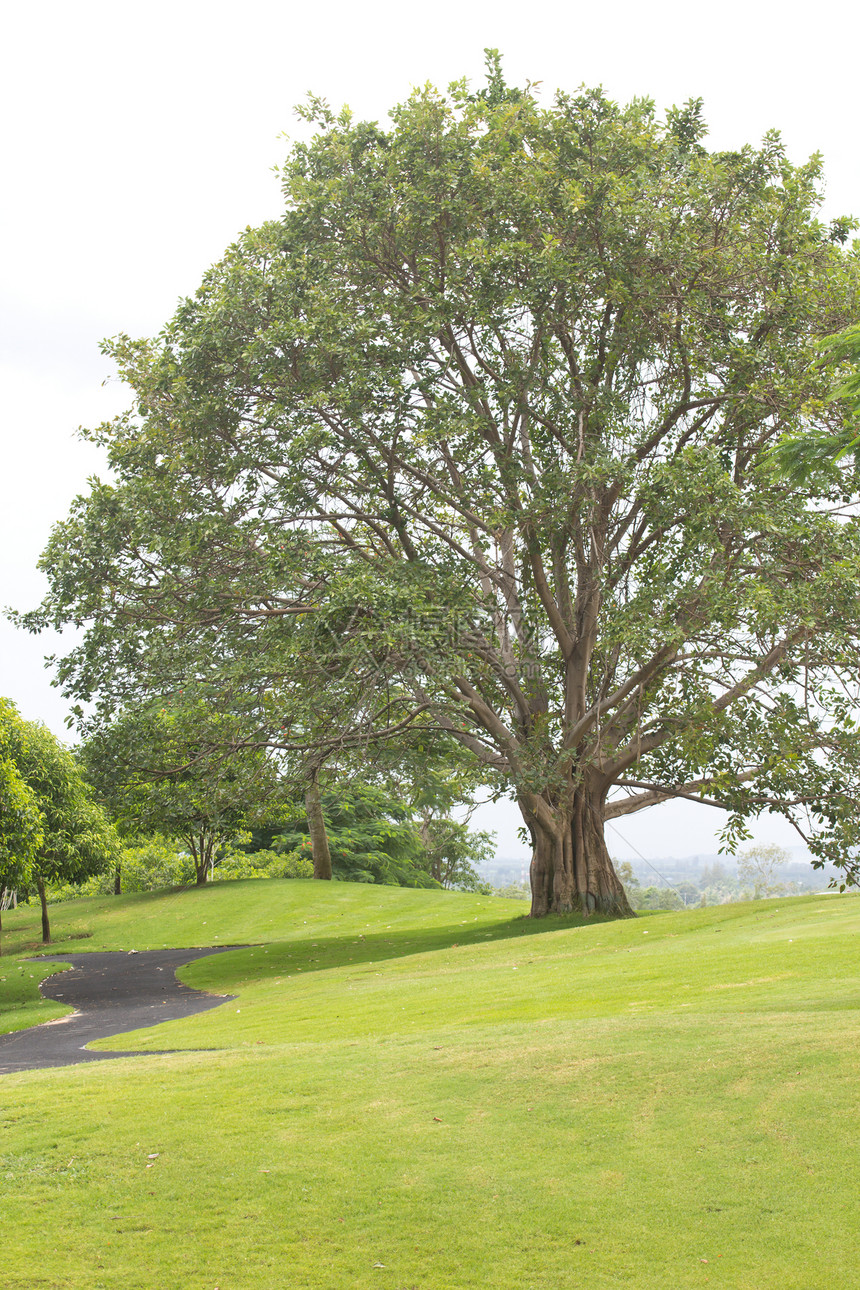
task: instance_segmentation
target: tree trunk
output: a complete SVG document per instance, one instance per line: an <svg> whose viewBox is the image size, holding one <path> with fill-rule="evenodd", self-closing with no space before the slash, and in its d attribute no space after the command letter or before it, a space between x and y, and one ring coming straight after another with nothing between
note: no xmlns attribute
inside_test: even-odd
<svg viewBox="0 0 860 1290"><path fill-rule="evenodd" d="M438 849L434 848L429 814L426 810L422 813L419 832L424 850L428 858L429 870L431 877L442 885L442 860L441 853Z"/></svg>
<svg viewBox="0 0 860 1290"><path fill-rule="evenodd" d="M575 792L571 811L565 812L557 806L551 807L552 825L546 820L547 812L542 812L540 820L529 804L526 796L519 803L533 838L533 856L530 869L532 900L530 917L578 912L588 916L594 913L618 917L635 917L622 885L616 874L604 840L604 796L586 780Z"/></svg>
<svg viewBox="0 0 860 1290"><path fill-rule="evenodd" d="M207 846L207 839L205 834L197 835L185 835L185 840L188 844L195 870L195 885L199 887L205 885L207 880L207 874L211 861L213 838Z"/></svg>
<svg viewBox="0 0 860 1290"><path fill-rule="evenodd" d="M317 774L315 772L308 782L305 796L306 812L313 853L314 879L332 880L331 856L322 808Z"/></svg>
<svg viewBox="0 0 860 1290"><path fill-rule="evenodd" d="M115 869L114 880L114 895L121 895L121 865L117 864Z"/></svg>
<svg viewBox="0 0 860 1290"><path fill-rule="evenodd" d="M195 864L196 884L199 888L207 883L207 874L211 867L212 857L213 839L208 839L202 834L199 839L199 849L195 857Z"/></svg>
<svg viewBox="0 0 860 1290"><path fill-rule="evenodd" d="M36 882L41 904L42 934L42 944L51 944L50 928L44 879L37 875Z"/></svg>

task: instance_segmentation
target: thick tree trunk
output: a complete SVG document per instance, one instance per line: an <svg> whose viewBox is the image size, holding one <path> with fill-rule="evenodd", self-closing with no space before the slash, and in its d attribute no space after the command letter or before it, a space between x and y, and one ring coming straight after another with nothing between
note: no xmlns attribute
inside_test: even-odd
<svg viewBox="0 0 860 1290"><path fill-rule="evenodd" d="M314 879L332 880L331 856L322 808L317 775L315 773L308 782L305 796L306 812L313 855Z"/></svg>
<svg viewBox="0 0 860 1290"><path fill-rule="evenodd" d="M121 895L121 865L117 864L114 875L114 895Z"/></svg>
<svg viewBox="0 0 860 1290"><path fill-rule="evenodd" d="M551 807L552 825L548 824L545 811L539 818L526 799L521 800L520 805L532 836L534 848L530 871L532 898L530 915L534 917L579 912L587 916L595 913L618 917L634 917L621 883L616 874L604 840L604 802L602 794L586 782L575 791L571 810L563 811L557 806Z"/></svg>
<svg viewBox="0 0 860 1290"><path fill-rule="evenodd" d="M36 882L41 904L42 936L42 944L49 944L51 940L46 894L44 881L40 876L36 876Z"/></svg>

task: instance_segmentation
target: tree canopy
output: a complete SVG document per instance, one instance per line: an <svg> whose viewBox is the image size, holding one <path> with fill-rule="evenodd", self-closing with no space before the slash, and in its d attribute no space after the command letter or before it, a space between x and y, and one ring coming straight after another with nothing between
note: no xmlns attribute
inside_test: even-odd
<svg viewBox="0 0 860 1290"><path fill-rule="evenodd" d="M13 881L21 882L32 876L38 889L42 907L43 941L51 941L46 898L46 885L53 883L78 883L100 872L119 857L119 842L112 824L96 801L72 753L60 743L43 724L18 719L6 726L10 759L38 809L39 839L29 855L26 870L19 869Z"/></svg>
<svg viewBox="0 0 860 1290"><path fill-rule="evenodd" d="M857 493L860 482L860 323L820 341L821 363L834 373L830 398L843 412L842 425L829 425L824 429L805 426L783 435L769 453L777 468L787 477L795 482L806 482L816 473L838 480L840 472L851 472L845 483L846 490Z"/></svg>
<svg viewBox="0 0 860 1290"><path fill-rule="evenodd" d="M24 777L19 764L21 750L26 737L26 728L13 703L5 698L0 698L0 895L26 881L30 876L33 862L44 839L41 814L36 796Z"/></svg>
<svg viewBox="0 0 860 1290"><path fill-rule="evenodd" d="M182 841L193 861L197 885L204 885L214 865L216 852L244 829L267 823L285 801L282 779L264 749L246 746L235 722L200 703L186 702L181 694L163 700L145 701L118 714L82 745L81 756L89 779L125 834L136 836L162 835Z"/></svg>
<svg viewBox="0 0 860 1290"><path fill-rule="evenodd" d="M352 784L321 795L321 805L331 856L332 876L345 881L432 888L440 885L429 872L430 857L425 850L418 830L411 819L409 809L381 789L368 785ZM283 849L310 850L310 823L297 815L289 827L281 832L278 843Z"/></svg>
<svg viewBox="0 0 860 1290"><path fill-rule="evenodd" d="M605 820L681 797L726 809L732 839L756 811L779 810L850 876L860 774L856 733L860 536L841 475L787 481L768 454L785 435L837 433L844 422L818 342L858 319L860 256L845 240L851 222L819 220L820 161L792 165L777 134L734 152L708 152L698 100L660 116L648 99L617 106L598 91L560 93L544 106L533 90L508 87L492 54L486 87L422 88L393 110L387 128L310 101L311 141L294 145L283 168L284 216L240 237L154 341L117 338L107 347L136 396L133 410L93 434L108 447L115 483L96 483L55 531L43 560L52 591L31 624L77 622L87 630L59 670L66 691L105 710L139 687L188 686L231 702L270 745L308 757L365 741L440 730L470 753L488 784L515 795L533 841L532 912L631 912L602 838Z"/></svg>

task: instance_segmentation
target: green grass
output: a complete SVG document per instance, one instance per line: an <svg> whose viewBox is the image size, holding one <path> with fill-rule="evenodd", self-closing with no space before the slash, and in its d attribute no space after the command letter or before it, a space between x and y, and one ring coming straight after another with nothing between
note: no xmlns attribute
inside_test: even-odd
<svg viewBox="0 0 860 1290"><path fill-rule="evenodd" d="M190 985L240 997L200 1016L123 1036L122 1046L143 1054L108 1063L2 1077L3 1290L212 1289L540 1290L720 1286L733 1290L853 1288L860 1256L857 1138L860 898L828 896L727 906L618 923L528 922L515 902L441 892L257 880L194 891L78 902L52 909L58 951L242 943L249 947L189 964L180 974ZM60 1014L60 1005L27 1003L45 969L9 956L0 961L0 1025ZM39 935L35 909L4 915L4 951L23 952ZM157 1047L186 1051L144 1057Z"/></svg>

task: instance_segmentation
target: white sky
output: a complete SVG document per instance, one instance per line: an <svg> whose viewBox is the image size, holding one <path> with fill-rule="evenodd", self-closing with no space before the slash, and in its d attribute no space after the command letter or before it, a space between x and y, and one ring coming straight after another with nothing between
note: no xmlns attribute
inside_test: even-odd
<svg viewBox="0 0 860 1290"><path fill-rule="evenodd" d="M685 0L620 0L604 7L542 0L521 4L442 0L413 7L371 0L300 6L263 0L73 0L0 2L0 79L3 269L0 278L0 388L4 475L0 524L0 603L31 608L43 594L35 563L52 526L100 464L96 452L73 437L78 424L93 425L122 409L127 399L98 350L99 339L124 331L136 336L155 333L240 229L279 213L279 190L272 168L286 155L284 135L299 131L291 108L311 90L368 118L380 118L416 84L482 76L484 46L501 48L509 81L542 81L544 93L600 83L616 99L649 94L661 108L702 95L714 148L756 143L767 128L780 128L795 162L822 151L828 180L826 215L860 212L860 153L857 142L857 8L847 0L831 0L815 10L772 0L728 0L708 7ZM25 637L0 623L0 692L16 700L25 718L42 720L63 736L66 707L41 664L54 643ZM679 803L620 821L623 836L648 857L711 851L718 812ZM498 828L500 853L516 855L517 811L482 813L481 826ZM793 845L799 840L790 828L770 819L757 829L757 838Z"/></svg>

